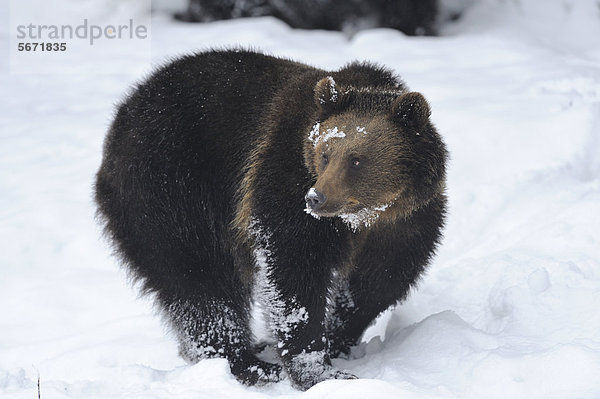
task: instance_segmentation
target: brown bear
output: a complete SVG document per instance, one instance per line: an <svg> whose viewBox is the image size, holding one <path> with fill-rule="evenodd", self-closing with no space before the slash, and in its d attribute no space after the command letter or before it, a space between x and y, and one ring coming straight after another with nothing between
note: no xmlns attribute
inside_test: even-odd
<svg viewBox="0 0 600 399"><path fill-rule="evenodd" d="M410 91L390 70L367 63L352 63L333 73L249 50L207 51L181 58L163 67L135 88L120 106L105 141L104 155L95 186L99 213L120 257L134 278L141 282L144 293L152 294L179 341L181 355L190 362L212 357L227 357L233 376L248 385L280 380L283 369L294 385L302 390L329 378L357 378L332 367L330 359L348 351L378 314L405 298L428 264L441 237L446 204L445 187L446 148L430 120L430 106L421 94ZM249 324L252 305L257 300L263 304L279 363L259 361Z"/></svg>

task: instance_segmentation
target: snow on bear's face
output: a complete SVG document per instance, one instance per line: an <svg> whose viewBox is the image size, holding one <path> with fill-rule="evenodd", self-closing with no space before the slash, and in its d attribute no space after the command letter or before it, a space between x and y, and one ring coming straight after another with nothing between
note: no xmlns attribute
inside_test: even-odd
<svg viewBox="0 0 600 399"><path fill-rule="evenodd" d="M353 106L351 99L343 98L353 89L340 91L331 77L319 81L314 91L317 104L325 109L321 121L314 124L305 141L305 160L307 167L315 178L315 182L305 195L306 212L316 217L341 217L354 230L368 226L383 215L409 214L425 200L423 187L443 179L443 162L440 171L432 160L427 141L433 130L428 127L429 108L424 98L418 93L398 92L395 97L388 92L382 94L380 104L361 109L360 105L366 101L356 101L360 106ZM428 128L430 133L418 136ZM427 174L438 175L437 180ZM443 161L445 153L438 157Z"/></svg>

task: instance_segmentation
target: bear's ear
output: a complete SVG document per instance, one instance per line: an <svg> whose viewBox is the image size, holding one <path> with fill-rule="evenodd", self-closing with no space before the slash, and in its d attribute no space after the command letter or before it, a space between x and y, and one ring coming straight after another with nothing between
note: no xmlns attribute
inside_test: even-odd
<svg viewBox="0 0 600 399"><path fill-rule="evenodd" d="M324 110L331 109L334 104L338 101L338 90L336 84L332 76L328 76L320 80L319 80L314 89L314 96L315 102L320 108Z"/></svg>
<svg viewBox="0 0 600 399"><path fill-rule="evenodd" d="M409 92L398 97L394 102L392 107L392 111L397 121L404 126L416 128L421 128L428 122L431 111L428 102L421 93L415 92Z"/></svg>

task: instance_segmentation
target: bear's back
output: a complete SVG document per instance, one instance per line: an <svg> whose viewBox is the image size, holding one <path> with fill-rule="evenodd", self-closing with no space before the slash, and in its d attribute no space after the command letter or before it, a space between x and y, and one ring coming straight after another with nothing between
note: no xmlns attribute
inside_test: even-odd
<svg viewBox="0 0 600 399"><path fill-rule="evenodd" d="M104 165L100 171L100 177L110 171L113 185L133 184L137 186L149 186L153 183L144 180L176 180L187 179L187 186L199 182L210 191L224 190L224 198L232 198L235 192L227 190L241 178L240 173L259 136L264 133L261 124L276 92L292 77L314 69L302 64L249 51L232 50L206 52L182 57L156 70L149 78L137 85L120 106L106 139Z"/></svg>

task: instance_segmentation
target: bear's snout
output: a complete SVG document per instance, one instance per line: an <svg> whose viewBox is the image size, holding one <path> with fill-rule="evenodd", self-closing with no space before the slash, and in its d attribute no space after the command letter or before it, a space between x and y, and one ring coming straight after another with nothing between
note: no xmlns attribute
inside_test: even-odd
<svg viewBox="0 0 600 399"><path fill-rule="evenodd" d="M327 197L321 192L317 190L314 187L309 190L305 196L305 200L308 208L314 211L319 210L326 201Z"/></svg>

